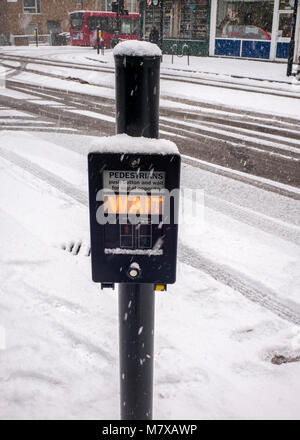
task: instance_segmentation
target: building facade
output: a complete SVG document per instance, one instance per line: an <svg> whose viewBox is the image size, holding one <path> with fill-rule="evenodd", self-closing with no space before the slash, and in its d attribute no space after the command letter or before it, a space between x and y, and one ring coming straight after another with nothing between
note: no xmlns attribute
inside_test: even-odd
<svg viewBox="0 0 300 440"><path fill-rule="evenodd" d="M148 39L151 28L154 24L160 32L163 27L163 48L165 53L170 53L176 49L180 54L184 46L188 46L190 54L198 56L217 56L260 59L276 61L283 61L287 59L291 34L291 28L294 0L125 0L125 7L131 12L141 12L141 33L145 39ZM36 27L40 35L52 32L69 32L69 12L76 10L95 10L110 11L112 0L0 0L0 45L9 42L11 35L32 35ZM300 55L300 7L299 5L296 26L295 53L295 61Z"/></svg>
<svg viewBox="0 0 300 440"><path fill-rule="evenodd" d="M188 45L191 55L208 56L222 56L282 61L287 59L292 28L293 0L148 0L141 0L144 9L143 26L143 34L147 40L152 24L161 30L161 19L163 15L163 44L164 52L171 53L175 44L180 53L183 45ZM300 47L300 5L298 9L296 28L296 41L295 60L298 59ZM163 5L163 14L161 14L161 5Z"/></svg>
<svg viewBox="0 0 300 440"><path fill-rule="evenodd" d="M237 57L280 61L287 60L292 30L293 6L293 0L246 0L242 1L232 0L211 0L211 14L209 55ZM297 22L296 20L295 58L297 59L299 49L300 27L300 7L298 7Z"/></svg>
<svg viewBox="0 0 300 440"><path fill-rule="evenodd" d="M143 34L146 40L153 25L159 30L161 29L161 3L163 6L163 44L164 52L171 53L175 44L180 52L184 45L188 45L191 54L201 56L208 55L209 47L210 11L210 0L162 0L153 0L147 2L144 0L142 4L144 9L143 14Z"/></svg>
<svg viewBox="0 0 300 440"><path fill-rule="evenodd" d="M111 10L111 4L112 0L0 0L0 44L10 41L10 35L32 35L35 28L38 28L39 34L48 34L52 31L55 32L65 32L69 31L69 12L77 10L96 10L101 11ZM131 13L138 10L137 0L125 0L125 5Z"/></svg>

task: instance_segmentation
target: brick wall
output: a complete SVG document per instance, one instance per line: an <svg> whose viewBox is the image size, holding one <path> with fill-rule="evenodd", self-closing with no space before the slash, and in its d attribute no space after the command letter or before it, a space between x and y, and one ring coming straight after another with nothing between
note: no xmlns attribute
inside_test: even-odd
<svg viewBox="0 0 300 440"><path fill-rule="evenodd" d="M0 35L7 35L8 31L7 26L7 18L6 20L7 14L7 1L3 0L0 0Z"/></svg>
<svg viewBox="0 0 300 440"><path fill-rule="evenodd" d="M82 0L81 2L77 0L41 0L41 13L37 14L29 13L24 13L23 6L23 0L14 1L0 0L0 35L5 34L8 39L10 34L21 35L25 33L31 27L38 27L40 34L47 34L48 30L49 22L59 22L60 32L69 31L69 17L68 13L75 10L105 10L105 0Z"/></svg>

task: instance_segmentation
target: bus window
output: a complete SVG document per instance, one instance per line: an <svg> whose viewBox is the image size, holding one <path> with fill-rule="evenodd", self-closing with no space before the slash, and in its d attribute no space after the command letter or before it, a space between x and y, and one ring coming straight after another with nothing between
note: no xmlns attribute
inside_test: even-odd
<svg viewBox="0 0 300 440"><path fill-rule="evenodd" d="M108 24L107 23L107 18L105 17L97 17L91 16L93 17L88 17L88 27L89 31L94 31L98 27L103 31L107 31Z"/></svg>
<svg viewBox="0 0 300 440"><path fill-rule="evenodd" d="M102 21L101 28L102 30L107 32L110 33L110 18L108 17L104 17L103 19L102 17Z"/></svg>
<svg viewBox="0 0 300 440"><path fill-rule="evenodd" d="M129 28L131 28L130 23L126 22L122 20L121 23L121 34L129 34L131 33L131 29Z"/></svg>
<svg viewBox="0 0 300 440"><path fill-rule="evenodd" d="M139 33L139 19L135 18L133 19L131 19L131 33L134 34L138 35Z"/></svg>
<svg viewBox="0 0 300 440"><path fill-rule="evenodd" d="M121 21L121 34L128 34L126 35L134 34L138 34L138 19L126 18L122 18Z"/></svg>
<svg viewBox="0 0 300 440"><path fill-rule="evenodd" d="M95 30L97 26L97 17L88 17L88 30L91 31Z"/></svg>
<svg viewBox="0 0 300 440"><path fill-rule="evenodd" d="M72 29L75 30L81 30L83 26L84 17L83 13L74 13L70 15L70 20Z"/></svg>
<svg viewBox="0 0 300 440"><path fill-rule="evenodd" d="M108 20L107 28L107 32L113 34L117 29L117 21L115 17L109 17Z"/></svg>

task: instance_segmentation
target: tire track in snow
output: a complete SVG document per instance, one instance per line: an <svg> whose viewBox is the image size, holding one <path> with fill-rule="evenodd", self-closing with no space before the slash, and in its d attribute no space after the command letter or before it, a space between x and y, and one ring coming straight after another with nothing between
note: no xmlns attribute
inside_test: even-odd
<svg viewBox="0 0 300 440"><path fill-rule="evenodd" d="M228 168L270 179L289 185L300 186L298 169L300 158L296 142L300 140L298 130L300 122L295 120L291 128L291 120L283 117L272 119L266 115L267 120L261 120L262 115L258 118L255 112L250 112L232 115L236 109L230 109L231 115L225 114L212 114L203 111L202 104L196 106L200 111L188 112L181 110L163 107L161 111L161 133L165 138L176 142L181 153ZM62 123L67 127L98 135L111 135L114 130L114 100L110 97L91 96L81 92L69 91L65 84L66 90L8 80L6 84L7 88L28 95L37 97L23 100L6 96L2 97L3 104L8 105L16 109L45 117L49 121L55 121L60 128ZM293 140L289 143L289 135ZM49 105L44 105L46 99ZM185 103L181 98L180 103Z"/></svg>
<svg viewBox="0 0 300 440"><path fill-rule="evenodd" d="M83 205L88 206L88 198L87 194L65 180L28 160L12 152L2 148L0 148L0 156L5 159L18 166L25 171L26 171L33 175L39 179L45 181L53 187L72 198Z"/></svg>
<svg viewBox="0 0 300 440"><path fill-rule="evenodd" d="M189 265L198 270L201 270L208 274L217 281L237 291L250 300L257 303L284 319L297 325L300 325L300 313L297 313L285 304L276 299L276 293L271 289L259 282L223 264L218 263L200 254L199 252L180 242L178 252L179 260Z"/></svg>
<svg viewBox="0 0 300 440"><path fill-rule="evenodd" d="M161 80L173 82L183 82L188 84L208 86L217 88L228 89L247 92L299 99L299 95L291 90L287 90L286 87L292 85L286 81L271 80L268 78L260 80L254 77L246 77L246 79L252 81L252 84L243 82L245 78L238 75L232 75L224 74L219 78L219 74L203 71L186 71L184 75L179 71L174 71L175 68L163 67L160 75ZM46 76L51 76L59 78L66 79L66 76L61 74L62 69L74 69L78 71L89 72L99 72L114 75L115 71L114 66L108 65L96 65L76 63L67 61L46 59L41 57L34 57L9 54L1 51L0 56L0 61L2 65L12 68L18 73L21 71L30 72ZM56 74L42 69L34 69L33 65L38 65L60 68ZM80 77L75 73L69 78L76 81ZM15 61L20 62L20 66L13 66L8 62ZM95 62L93 58L86 58ZM272 83L276 84L275 88ZM261 81L265 81L264 85ZM31 65L31 68L26 65ZM96 61L101 62L101 60Z"/></svg>
<svg viewBox="0 0 300 440"><path fill-rule="evenodd" d="M225 265L216 262L204 256L181 242L179 242L178 255L180 261L196 269L205 272L217 281L237 291L250 300L269 310L278 316L296 325L300 325L300 315L285 304L276 299L276 293L271 289L259 282ZM70 197L88 208L88 198L87 194L58 176L27 160L12 152L0 148L0 156L5 159L24 170L30 173L39 179L44 181L64 194Z"/></svg>

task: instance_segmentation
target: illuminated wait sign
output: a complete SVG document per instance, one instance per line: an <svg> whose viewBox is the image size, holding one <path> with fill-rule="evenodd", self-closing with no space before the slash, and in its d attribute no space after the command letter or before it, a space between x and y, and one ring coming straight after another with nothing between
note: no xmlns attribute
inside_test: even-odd
<svg viewBox="0 0 300 440"><path fill-rule="evenodd" d="M104 213L138 215L157 215L162 214L163 197L156 193L165 188L165 171L143 170L138 169L136 170L103 170L103 177L104 201ZM104 194L107 190L107 195Z"/></svg>
<svg viewBox="0 0 300 440"><path fill-rule="evenodd" d="M119 214L140 215L158 215L162 214L162 206L164 198L162 196L144 195L117 195L112 194L108 195L104 195L104 209L103 207L105 213Z"/></svg>

